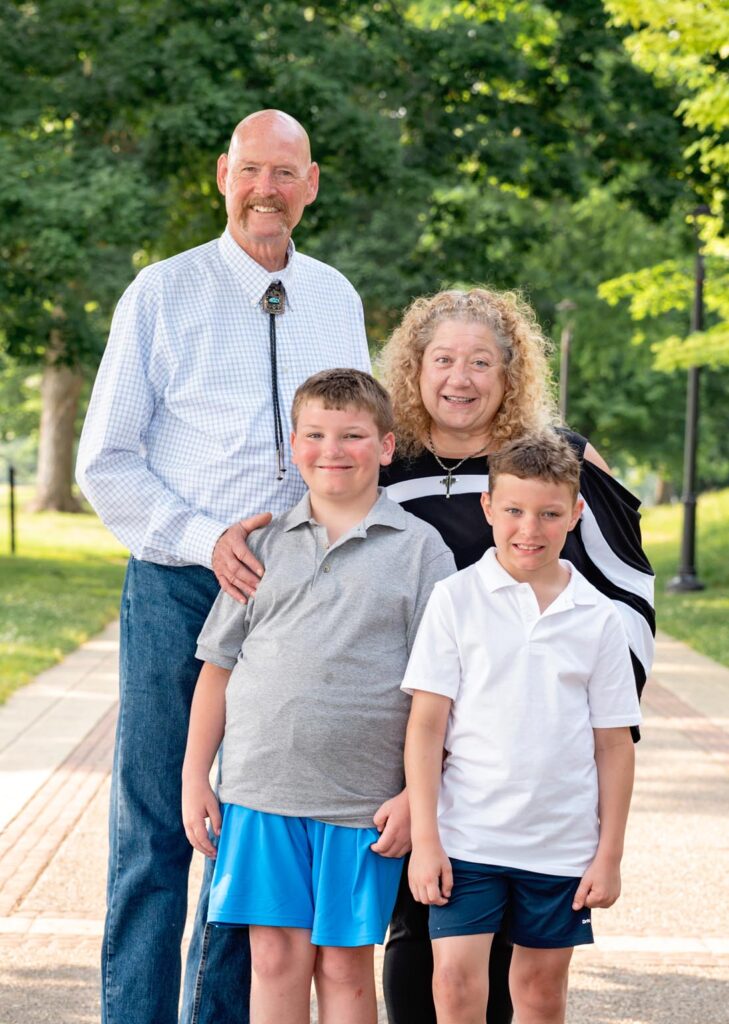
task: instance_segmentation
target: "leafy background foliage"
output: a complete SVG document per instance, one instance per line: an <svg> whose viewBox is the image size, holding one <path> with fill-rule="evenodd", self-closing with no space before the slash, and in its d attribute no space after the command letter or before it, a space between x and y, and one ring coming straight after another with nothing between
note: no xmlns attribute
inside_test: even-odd
<svg viewBox="0 0 729 1024"><path fill-rule="evenodd" d="M671 33L650 21L661 4L562 0L558 2L326 2L245 4L216 0L38 1L0 2L0 202L0 336L3 421L15 438L29 430L22 388L52 356L81 367L90 382L100 357L115 301L140 266L207 240L222 230L225 209L214 185L214 164L238 118L267 105L286 109L307 125L322 172L321 194L296 231L297 246L347 273L364 298L371 342L377 348L412 297L457 282L525 289L548 329L558 336L566 321L555 310L565 297L575 302L569 419L619 466L644 465L676 481L680 477L683 375L656 370L653 346L663 340L661 369L701 355L725 318L723 228L713 219L708 289L709 331L686 344L693 234L685 219L699 197L721 203L722 127L712 122L712 89L723 80L712 20L689 40L691 62L673 41L665 52L640 32ZM714 395L727 385L725 369L705 376L701 475L705 484L729 478L729 446ZM678 4L676 18L688 20L688 4Z"/></svg>

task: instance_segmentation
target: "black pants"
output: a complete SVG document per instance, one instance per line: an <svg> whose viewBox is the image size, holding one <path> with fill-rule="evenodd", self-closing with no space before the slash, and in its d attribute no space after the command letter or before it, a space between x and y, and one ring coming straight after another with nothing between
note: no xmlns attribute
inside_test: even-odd
<svg viewBox="0 0 729 1024"><path fill-rule="evenodd" d="M437 1024L432 992L433 957L428 930L428 906L415 902L410 891L407 878L408 859L406 859L397 899L390 926L390 932L385 954L383 978L383 987L389 1024ZM501 932L494 936L489 965L489 995L486 1019L487 1024L510 1024L513 1018L513 1009L509 992L508 979L512 948Z"/></svg>

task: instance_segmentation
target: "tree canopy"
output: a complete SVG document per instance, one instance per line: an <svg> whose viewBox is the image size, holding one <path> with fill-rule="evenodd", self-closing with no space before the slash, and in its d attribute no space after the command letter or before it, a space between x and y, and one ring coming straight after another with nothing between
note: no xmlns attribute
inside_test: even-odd
<svg viewBox="0 0 729 1024"><path fill-rule="evenodd" d="M613 454L632 444L626 424L639 422L638 397L664 408L668 383L657 379L645 352L631 345L625 310L607 308L595 295L599 281L641 271L650 255L620 228L631 224L681 261L691 252L691 232L667 226L693 199L682 153L701 140L695 123L673 115L683 95L672 79L656 80L624 48L628 28L611 25L601 0L501 0L487 5L473 2L324 0L303 6L290 0L248 6L229 0L100 0L90 6L77 0L0 1L0 84L7 101L0 110L0 341L8 355L30 366L66 363L89 376L100 358L113 305L139 266L207 240L222 229L225 212L214 181L214 164L237 120L254 109L276 105L299 118L309 131L322 172L321 194L296 231L296 245L347 273L364 298L370 338L380 342L411 298L455 282L526 288L545 322L559 328L554 307L569 294L579 295L575 425L609 438ZM625 429L594 399L607 390L587 368L590 362L616 374L624 393ZM635 447L649 459L650 431L645 424ZM678 441L678 424L660 433Z"/></svg>
<svg viewBox="0 0 729 1024"><path fill-rule="evenodd" d="M650 73L657 82L675 89L679 97L675 113L691 135L683 151L686 175L694 192L694 207L705 203L708 215L692 216L708 257L705 296L710 325L703 331L687 335L673 332L655 345L657 367L667 370L703 364L712 366L729 365L729 238L727 234L729 162L729 41L726 0L679 0L668 5L657 0L604 0L617 26L626 26L633 30L624 42L636 65ZM692 297L692 269L689 260L667 259L647 266L636 273L623 275L603 285L602 295L611 303L627 296L634 319L641 320L672 310L688 310Z"/></svg>
<svg viewBox="0 0 729 1024"><path fill-rule="evenodd" d="M111 305L138 264L201 242L220 229L223 217L211 170L236 120L250 110L273 104L288 110L308 125L323 172L323 192L299 230L303 245L341 267L362 291L374 325L419 292L465 277L514 284L520 254L544 233L535 203L561 196L577 199L595 182L617 181L619 194L654 216L662 216L681 188L675 156L680 130L671 117L672 102L626 59L618 33L608 29L600 2L460 4L343 3L332 0L303 7L288 0L269 5L163 0L88 4L66 0L39 0L35 4L3 2L0 61L8 103L0 111L0 248L7 273L0 294L0 315L10 351L30 358L42 352L52 325L61 332L69 360L95 362Z"/></svg>

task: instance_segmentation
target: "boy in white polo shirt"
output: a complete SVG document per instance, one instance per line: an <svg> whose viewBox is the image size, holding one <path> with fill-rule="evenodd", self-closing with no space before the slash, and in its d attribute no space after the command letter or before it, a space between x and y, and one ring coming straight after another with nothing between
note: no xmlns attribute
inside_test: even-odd
<svg viewBox="0 0 729 1024"><path fill-rule="evenodd" d="M558 558L568 531L575 527L581 512L578 460L566 441L554 432L513 442L489 458L490 491L482 496L483 511L493 528L495 545L478 563L436 584L420 626L402 688L413 695L405 755L412 820L412 854L408 878L415 899L430 906L430 930L434 953L434 992L439 1024L470 1024L484 1021L488 994L488 957L491 941L507 910L514 950L510 981L516 1018L522 1024L562 1024L565 1016L568 968L574 945L592 941L590 909L611 906L620 893L620 862L632 786L634 757L629 727L641 722L628 646L616 609L569 563Z"/></svg>

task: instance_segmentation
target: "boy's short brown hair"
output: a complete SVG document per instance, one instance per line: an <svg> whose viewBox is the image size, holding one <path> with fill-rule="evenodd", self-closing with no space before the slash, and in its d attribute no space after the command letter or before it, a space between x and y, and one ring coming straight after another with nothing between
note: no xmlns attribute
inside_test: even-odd
<svg viewBox="0 0 729 1024"><path fill-rule="evenodd" d="M492 491L498 477L504 473L523 479L539 479L568 486L575 501L579 492L580 463L577 455L567 440L555 431L547 431L542 433L527 435L507 443L497 452L489 455L489 490Z"/></svg>
<svg viewBox="0 0 729 1024"><path fill-rule="evenodd" d="M349 406L359 409L365 409L371 413L376 424L380 437L394 430L394 416L389 395L385 388L372 376L365 372L348 368L336 368L319 372L306 379L297 389L292 402L291 419L293 430L296 431L298 418L302 406L307 400L320 401L325 409L342 410Z"/></svg>

